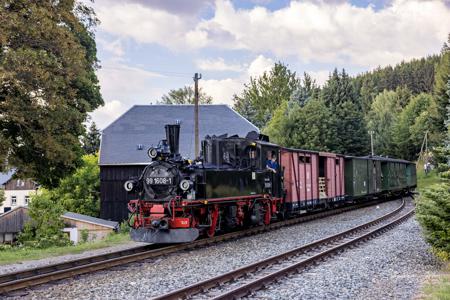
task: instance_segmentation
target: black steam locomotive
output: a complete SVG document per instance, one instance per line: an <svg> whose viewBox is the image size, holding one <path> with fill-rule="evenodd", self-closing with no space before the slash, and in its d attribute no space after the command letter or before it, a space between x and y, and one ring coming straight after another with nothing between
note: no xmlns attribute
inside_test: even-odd
<svg viewBox="0 0 450 300"><path fill-rule="evenodd" d="M202 152L201 159L193 161L184 159L179 155L179 144L180 124L165 125L166 139L161 141L157 147L148 149L148 155L152 160L137 179L126 181L125 186L126 191L137 193L138 199L129 202L131 234L133 240L155 243L175 243L191 241L204 234L212 236L219 231L226 231L258 224L268 224L280 212L282 199L282 185L281 172L274 172L266 169L266 158L263 153L272 153L279 146L268 143L266 137L255 132L250 132L246 138L235 136L207 136L201 143Z"/></svg>

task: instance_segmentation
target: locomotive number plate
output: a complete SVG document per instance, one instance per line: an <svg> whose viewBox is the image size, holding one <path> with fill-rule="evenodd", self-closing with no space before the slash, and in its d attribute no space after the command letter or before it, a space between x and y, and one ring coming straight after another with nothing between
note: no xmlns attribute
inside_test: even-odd
<svg viewBox="0 0 450 300"><path fill-rule="evenodd" d="M171 177L147 177L146 180L146 184L149 185L172 185L172 181L174 179Z"/></svg>

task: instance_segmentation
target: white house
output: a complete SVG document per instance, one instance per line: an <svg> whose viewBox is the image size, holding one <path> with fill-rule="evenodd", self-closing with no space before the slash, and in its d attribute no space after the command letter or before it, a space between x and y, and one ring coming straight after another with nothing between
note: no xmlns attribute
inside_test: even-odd
<svg viewBox="0 0 450 300"><path fill-rule="evenodd" d="M28 206L30 199L32 195L37 193L38 187L37 183L29 179L13 179L12 177L15 172L11 171L7 173L0 173L0 189L3 189L5 193L5 200L0 206L0 214L10 211L16 207L23 206Z"/></svg>

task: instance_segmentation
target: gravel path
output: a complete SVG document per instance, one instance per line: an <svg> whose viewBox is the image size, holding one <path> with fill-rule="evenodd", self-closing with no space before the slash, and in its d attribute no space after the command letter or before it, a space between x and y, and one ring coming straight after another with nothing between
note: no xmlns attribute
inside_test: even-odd
<svg viewBox="0 0 450 300"><path fill-rule="evenodd" d="M428 251L428 247L423 239L421 230L416 220L412 218L394 229L367 243L348 251L306 271L289 277L281 284L274 285L267 289L258 292L248 298L255 299L387 299L413 299L418 293L422 282L427 276L439 270L439 264Z"/></svg>
<svg viewBox="0 0 450 300"><path fill-rule="evenodd" d="M23 261L23 262L5 265L0 265L0 274L3 274L23 270L32 268L39 267L51 264L59 263L71 260L103 254L132 248L145 245L145 243L140 243L131 241L126 244L121 244L105 248L90 250L75 254L70 254L52 257L36 260Z"/></svg>
<svg viewBox="0 0 450 300"><path fill-rule="evenodd" d="M59 299L145 299L223 273L272 255L278 254L287 250L341 231L373 219L386 213L399 206L400 201L392 201L380 205L349 212L319 220L284 228L266 233L237 240L218 244L211 247L186 251L169 255L166 257L128 265L60 282L56 284L45 285L17 294L28 299L44 299L48 298ZM422 242L417 244L426 254L426 245ZM412 231L408 235L416 236L421 241L420 233ZM378 253L383 256L384 249ZM366 258L370 260L370 256L366 254ZM322 279L323 274L317 275ZM417 263L423 256L419 256ZM326 272L331 272L328 268Z"/></svg>

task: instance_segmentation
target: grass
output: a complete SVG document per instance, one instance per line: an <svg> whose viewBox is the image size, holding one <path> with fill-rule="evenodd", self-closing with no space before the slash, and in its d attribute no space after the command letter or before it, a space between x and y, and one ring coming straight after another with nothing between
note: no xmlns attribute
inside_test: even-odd
<svg viewBox="0 0 450 300"><path fill-rule="evenodd" d="M438 183L443 182L443 179L440 178L436 170L433 170L427 174L426 175L423 169L419 169L417 172L417 179L418 191L421 192L426 188Z"/></svg>
<svg viewBox="0 0 450 300"><path fill-rule="evenodd" d="M130 239L128 233L120 233L116 234L111 234L102 240L93 242L81 243L77 245L62 247L52 247L44 249L36 249L12 247L4 249L0 249L0 265L9 264L29 260L33 260L68 254L75 254L90 250L108 247L128 242Z"/></svg>
<svg viewBox="0 0 450 300"><path fill-rule="evenodd" d="M445 272L432 282L425 285L423 289L422 299L437 300L450 300L450 262L443 271Z"/></svg>

